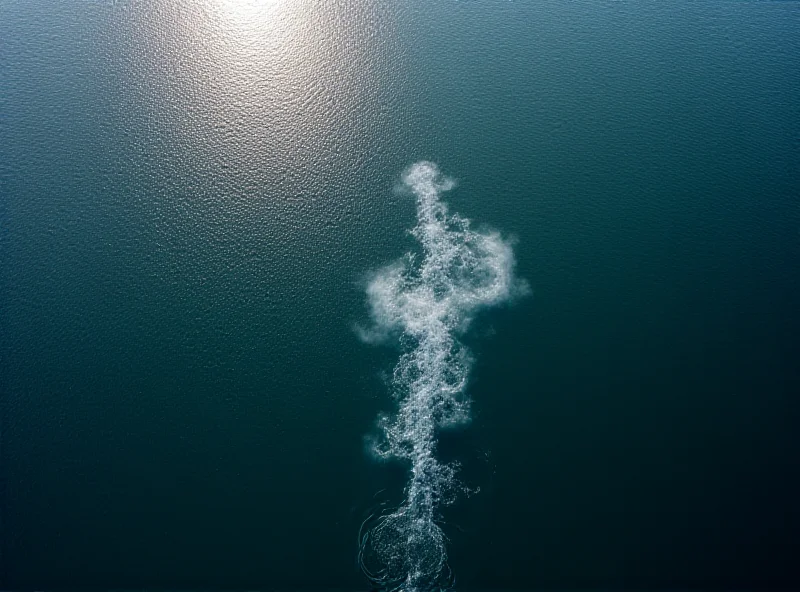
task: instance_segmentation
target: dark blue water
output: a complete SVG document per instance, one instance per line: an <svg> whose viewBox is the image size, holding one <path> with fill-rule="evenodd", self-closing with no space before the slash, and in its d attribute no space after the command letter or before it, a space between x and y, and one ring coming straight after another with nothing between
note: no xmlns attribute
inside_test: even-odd
<svg viewBox="0 0 800 592"><path fill-rule="evenodd" d="M493 227L512 239L517 273L532 289L526 298L481 312L461 339L473 355L467 390L472 423L437 435L438 459L461 462L460 482L479 491L442 508L449 561L458 589L600 587L800 587L793 566L800 550L798 455L800 411L800 2L501 2L477 1L339 2L227 0L3 1L0 9L0 583L5 588L368 588L357 562L359 526L376 509L401 503L408 465L376 462L364 444L380 412L394 409L386 379L402 352L363 343L354 327L368 324L368 275L415 248L416 201L402 188L401 174L412 163L429 159L458 184L442 197L480 232Z"/></svg>

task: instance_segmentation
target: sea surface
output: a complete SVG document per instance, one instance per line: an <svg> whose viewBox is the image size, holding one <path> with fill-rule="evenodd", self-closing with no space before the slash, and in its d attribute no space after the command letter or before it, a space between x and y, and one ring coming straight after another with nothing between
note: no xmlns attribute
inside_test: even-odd
<svg viewBox="0 0 800 592"><path fill-rule="evenodd" d="M439 514L456 589L753 587L800 587L800 427L800 3L789 1L674 2L426 0L0 0L0 587L11 589L90 588L369 589L358 562L362 522L403 502L409 462L380 462L371 446L381 413L398 409L390 378L408 341L368 339L371 281L417 245L418 209L404 176L415 163L434 163L450 188L440 198L481 236L501 236L527 293L477 310L471 325L452 329L471 357L464 368L470 421L435 433L435 458L460 463L458 495Z"/></svg>

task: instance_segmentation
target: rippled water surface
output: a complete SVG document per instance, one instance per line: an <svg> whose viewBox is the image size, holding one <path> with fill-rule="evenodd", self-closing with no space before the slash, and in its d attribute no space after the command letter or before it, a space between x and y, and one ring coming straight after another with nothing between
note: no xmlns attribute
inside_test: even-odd
<svg viewBox="0 0 800 592"><path fill-rule="evenodd" d="M793 572L800 522L797 468L800 377L800 2L685 2L186 0L0 0L0 587L368 589L369 583L423 590L435 581L463 589L800 584Z"/></svg>

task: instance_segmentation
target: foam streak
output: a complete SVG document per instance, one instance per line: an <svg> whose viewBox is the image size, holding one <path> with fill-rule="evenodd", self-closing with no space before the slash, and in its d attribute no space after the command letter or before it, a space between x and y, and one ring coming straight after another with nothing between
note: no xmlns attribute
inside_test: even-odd
<svg viewBox="0 0 800 592"><path fill-rule="evenodd" d="M418 592L448 588L451 579L446 559L445 536L437 523L439 508L453 501L458 488L455 478L456 466L436 460L436 431L469 421L469 401L464 394L471 362L470 354L458 339L481 309L502 303L525 291L524 283L514 278L514 260L511 245L497 233L471 231L469 220L448 212L447 205L439 199L442 192L453 188L453 182L442 175L434 163L421 161L411 166L403 175L403 181L417 199L417 223L411 232L421 245L421 256L411 255L376 272L367 287L372 326L361 334L369 343L399 339L403 352L393 372L392 389L398 405L396 414L380 416L373 451L379 459L398 459L411 464L403 505L376 518L361 539L360 562L370 580L384 589Z"/></svg>

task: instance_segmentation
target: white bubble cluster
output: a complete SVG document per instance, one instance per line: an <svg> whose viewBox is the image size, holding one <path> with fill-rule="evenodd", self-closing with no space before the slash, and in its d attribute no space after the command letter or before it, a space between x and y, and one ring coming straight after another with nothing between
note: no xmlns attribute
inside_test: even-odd
<svg viewBox="0 0 800 592"><path fill-rule="evenodd" d="M445 589L450 579L446 558L445 537L437 522L439 507L453 501L457 488L454 477L456 466L439 462L436 457L436 434L438 429L469 421L469 401L464 391L472 361L469 352L457 338L464 333L479 310L505 302L527 290L524 283L514 278L514 259L511 245L497 233L472 231L469 220L449 211L439 194L455 186L432 162L418 162L403 174L403 181L417 199L417 224L411 232L423 249L417 257L411 254L375 273L367 288L372 325L361 331L362 339L371 343L399 339L403 352L392 374L392 390L397 402L396 413L378 418L378 435L373 443L373 454L382 459L399 459L411 464L404 502L396 510L377 516L361 539L361 564L367 576L384 589L414 592Z"/></svg>

